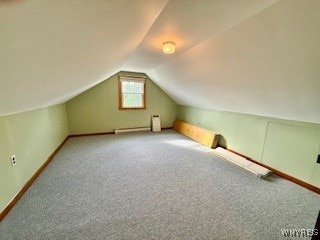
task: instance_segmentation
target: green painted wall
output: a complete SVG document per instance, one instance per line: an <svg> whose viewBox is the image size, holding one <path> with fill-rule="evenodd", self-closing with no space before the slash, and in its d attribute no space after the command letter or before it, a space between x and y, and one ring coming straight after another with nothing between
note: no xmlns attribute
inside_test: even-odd
<svg viewBox="0 0 320 240"><path fill-rule="evenodd" d="M222 135L219 144L250 157L267 165L320 188L320 164L316 163L317 157L320 152L320 124L316 124L278 119L244 114L227 112L212 110L183 106L179 106L178 114L178 118L191 123L214 131Z"/></svg>
<svg viewBox="0 0 320 240"><path fill-rule="evenodd" d="M59 145L68 135L68 130L66 108L65 104L63 104L35 110L0 117L0 213L32 176L48 158ZM10 161L10 155L16 155L17 164L13 168Z"/></svg>
<svg viewBox="0 0 320 240"><path fill-rule="evenodd" d="M149 79L147 79L147 110L118 110L118 77L115 75L66 103L36 110L0 117L0 210L1 212L57 147L69 134L103 132L112 131L116 128L144 126L150 126L152 114L161 114L162 127L171 127L175 117L191 123L214 131L221 134L220 144L234 150L244 154L254 159L320 188L320 164L315 163L320 150L320 124L315 124L277 119L244 114L227 112L183 106L179 106ZM9 157L15 153L17 160L17 165L12 168Z"/></svg>
<svg viewBox="0 0 320 240"><path fill-rule="evenodd" d="M151 80L147 78L146 85L146 110L118 110L118 75L116 74L108 79L78 96L72 99L66 103L67 107L68 119L70 134L94 133L103 132L111 132L118 128L139 127L151 126L151 115L160 114L162 127L172 127L173 122L176 117L178 107L176 103L155 84Z"/></svg>

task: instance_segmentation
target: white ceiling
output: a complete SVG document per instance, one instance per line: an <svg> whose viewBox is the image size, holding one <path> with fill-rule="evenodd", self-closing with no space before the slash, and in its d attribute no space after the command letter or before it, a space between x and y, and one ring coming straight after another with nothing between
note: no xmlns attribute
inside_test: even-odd
<svg viewBox="0 0 320 240"><path fill-rule="evenodd" d="M145 72L166 92L178 103L191 106L320 123L320 0L182 0L94 0L86 1L72 0L64 1L9 0L0 2L0 116L64 102L109 77L120 70ZM176 41L177 51L174 55L166 55L161 52L162 43L167 40Z"/></svg>

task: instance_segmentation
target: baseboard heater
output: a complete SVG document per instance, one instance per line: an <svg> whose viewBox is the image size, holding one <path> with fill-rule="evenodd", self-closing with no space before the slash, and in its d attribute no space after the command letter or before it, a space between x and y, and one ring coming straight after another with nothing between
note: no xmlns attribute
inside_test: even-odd
<svg viewBox="0 0 320 240"><path fill-rule="evenodd" d="M115 134L122 133L130 132L143 131L151 131L151 128L149 127L137 127L133 128L127 128L115 129Z"/></svg>
<svg viewBox="0 0 320 240"><path fill-rule="evenodd" d="M223 148L219 147L215 149L214 148L213 152L221 157L225 160L230 162L245 169L250 172L261 178L263 178L271 174L273 172L268 169L250 161L245 158L234 153Z"/></svg>

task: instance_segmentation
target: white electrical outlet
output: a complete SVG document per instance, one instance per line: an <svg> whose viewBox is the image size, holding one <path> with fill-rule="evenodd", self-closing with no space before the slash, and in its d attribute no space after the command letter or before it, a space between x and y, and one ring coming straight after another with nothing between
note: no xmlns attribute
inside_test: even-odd
<svg viewBox="0 0 320 240"><path fill-rule="evenodd" d="M57 127L57 131L60 132L61 130L61 128L59 124Z"/></svg>
<svg viewBox="0 0 320 240"><path fill-rule="evenodd" d="M13 167L17 164L16 157L17 156L13 155L10 157L11 163Z"/></svg>

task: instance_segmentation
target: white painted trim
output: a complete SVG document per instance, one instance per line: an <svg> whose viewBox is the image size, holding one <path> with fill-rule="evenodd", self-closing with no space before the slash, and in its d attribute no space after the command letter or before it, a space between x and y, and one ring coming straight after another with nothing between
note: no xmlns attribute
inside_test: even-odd
<svg viewBox="0 0 320 240"><path fill-rule="evenodd" d="M271 174L273 172L268 169L259 165L248 160L243 157L229 151L220 147L217 148L212 151L212 152L218 155L224 159L234 164L243 168L261 178L265 177Z"/></svg>

